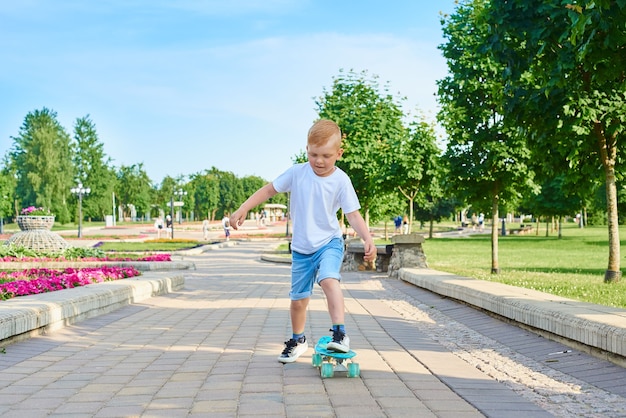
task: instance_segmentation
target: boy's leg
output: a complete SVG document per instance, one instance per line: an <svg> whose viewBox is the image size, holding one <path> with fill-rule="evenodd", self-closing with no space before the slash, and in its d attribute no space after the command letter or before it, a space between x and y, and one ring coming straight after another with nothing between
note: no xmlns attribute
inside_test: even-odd
<svg viewBox="0 0 626 418"><path fill-rule="evenodd" d="M346 352L350 351L350 340L345 330L345 304L342 290L338 279L328 278L321 281L320 284L325 294L332 323L332 341L328 342L327 349L340 352Z"/></svg>
<svg viewBox="0 0 626 418"><path fill-rule="evenodd" d="M344 324L345 312L344 300L343 293L338 280L333 278L328 278L321 281L320 284L326 297L330 317L333 324Z"/></svg>
<svg viewBox="0 0 626 418"><path fill-rule="evenodd" d="M350 351L349 340L345 330L345 308L343 292L340 286L340 272L343 259L344 245L343 240L338 238L332 240L323 250L320 255L318 281L326 297L329 313L332 323L331 331L333 332L332 341L328 344L327 349L342 352L346 352Z"/></svg>
<svg viewBox="0 0 626 418"><path fill-rule="evenodd" d="M286 341L284 350L278 358L278 361L284 363L290 363L296 361L298 357L308 350L308 343L304 334L306 322L306 311L309 301L309 297L297 300L292 300L290 306L290 315L292 326L292 338Z"/></svg>
<svg viewBox="0 0 626 418"><path fill-rule="evenodd" d="M294 335L303 334L305 329L306 321L306 311L310 298L306 298L298 300L292 300L290 307L290 314L292 326L292 331Z"/></svg>
<svg viewBox="0 0 626 418"><path fill-rule="evenodd" d="M299 254L295 252L292 255L292 282L290 296L291 300L290 307L290 316L292 328L292 336L289 340L285 341L285 348L277 360L283 363L289 363L293 362L308 349L308 343L304 334L306 323L306 319L307 309L311 294L315 275L315 268L310 256Z"/></svg>

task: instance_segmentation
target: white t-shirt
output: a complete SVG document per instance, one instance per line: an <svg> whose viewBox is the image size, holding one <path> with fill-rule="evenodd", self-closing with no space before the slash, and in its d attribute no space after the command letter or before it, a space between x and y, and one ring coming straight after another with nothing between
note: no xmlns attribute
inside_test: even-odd
<svg viewBox="0 0 626 418"><path fill-rule="evenodd" d="M292 250L302 254L312 254L334 238L343 236L337 217L337 210L342 209L346 214L360 209L358 198L349 177L338 167L331 175L324 177L317 176L313 171L309 163L300 163L292 166L274 180L272 184L277 192L291 192L290 203L290 211L293 227Z"/></svg>

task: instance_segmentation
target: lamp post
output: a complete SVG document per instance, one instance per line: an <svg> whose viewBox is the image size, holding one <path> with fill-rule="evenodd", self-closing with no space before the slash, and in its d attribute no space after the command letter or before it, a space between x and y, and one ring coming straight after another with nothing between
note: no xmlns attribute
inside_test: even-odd
<svg viewBox="0 0 626 418"><path fill-rule="evenodd" d="M82 238L82 200L83 196L87 195L91 192L90 188L84 188L81 182L75 187L70 190L74 195L78 196L79 202L79 214L78 221L79 219L78 228L78 238Z"/></svg>
<svg viewBox="0 0 626 418"><path fill-rule="evenodd" d="M187 195L187 192L181 189L179 189L174 191L171 197L170 206L170 215L172 224L171 229L171 237L173 240L174 236L174 229L173 227L175 218L174 217L174 196L177 196L179 200L183 198L181 197ZM179 223L181 223L181 219L179 217Z"/></svg>
<svg viewBox="0 0 626 418"><path fill-rule="evenodd" d="M182 197L187 195L187 192L181 189L178 190L173 193L178 197L178 201L182 203ZM182 210L180 209L178 210L179 214L178 219L179 224L183 223L182 222Z"/></svg>

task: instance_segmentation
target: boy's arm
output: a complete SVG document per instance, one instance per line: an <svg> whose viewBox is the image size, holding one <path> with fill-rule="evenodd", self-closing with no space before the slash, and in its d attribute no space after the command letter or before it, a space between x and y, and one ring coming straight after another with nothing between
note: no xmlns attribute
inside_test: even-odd
<svg viewBox="0 0 626 418"><path fill-rule="evenodd" d="M248 198L230 217L230 225L236 230L245 221L247 213L253 208L277 194L277 192L271 183L269 183L259 189Z"/></svg>
<svg viewBox="0 0 626 418"><path fill-rule="evenodd" d="M358 210L346 214L346 216L350 225L357 233L364 242L364 259L367 261L373 261L376 257L376 247L374 243L368 228L363 218Z"/></svg>

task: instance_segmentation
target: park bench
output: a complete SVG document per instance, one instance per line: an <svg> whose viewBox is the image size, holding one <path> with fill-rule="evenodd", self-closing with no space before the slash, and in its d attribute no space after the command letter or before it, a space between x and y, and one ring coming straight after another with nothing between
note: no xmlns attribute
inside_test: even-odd
<svg viewBox="0 0 626 418"><path fill-rule="evenodd" d="M364 245L360 239L350 239L345 241L345 247L344 258L342 266L342 271L370 271L387 272L388 270L389 262L392 255L393 245L377 245L377 256L375 262L367 262L363 259L364 255Z"/></svg>
<svg viewBox="0 0 626 418"><path fill-rule="evenodd" d="M391 238L392 245L381 245L377 246L377 256L374 263L365 262L363 259L364 253L364 246L360 239L352 239L346 241L346 249L342 269L344 271L367 271L388 272L390 277L397 278L399 268L407 268L416 267L427 268L426 259L422 246L425 238L419 234L413 233L404 235L396 235Z"/></svg>
<svg viewBox="0 0 626 418"><path fill-rule="evenodd" d="M520 224L520 228L516 228L510 229L508 231L509 235L523 235L527 234L532 233L533 229L533 225L526 225L522 224L521 226Z"/></svg>

